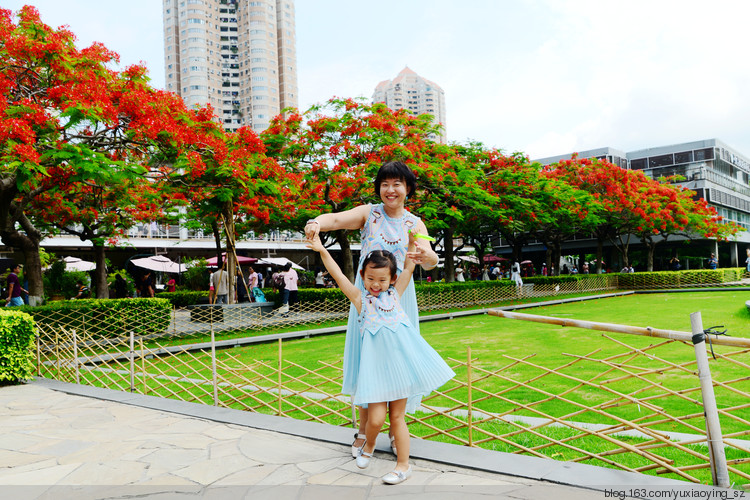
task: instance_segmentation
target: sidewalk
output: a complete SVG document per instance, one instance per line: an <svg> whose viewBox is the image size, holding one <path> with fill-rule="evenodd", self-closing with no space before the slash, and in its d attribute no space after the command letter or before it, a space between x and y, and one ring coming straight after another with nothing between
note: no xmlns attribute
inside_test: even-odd
<svg viewBox="0 0 750 500"><path fill-rule="evenodd" d="M383 485L379 477L392 469L395 457L381 450L366 471L357 469L350 455L350 429L64 383L42 379L25 385L0 387L0 494L7 499L46 498L236 498L311 499L408 498L453 499L460 496L462 500L495 498L572 500L605 498L604 485L619 485L616 489L648 487L683 489L688 484L595 467L553 461L412 439L413 477L398 486ZM387 439L378 442L378 449L386 450Z"/></svg>

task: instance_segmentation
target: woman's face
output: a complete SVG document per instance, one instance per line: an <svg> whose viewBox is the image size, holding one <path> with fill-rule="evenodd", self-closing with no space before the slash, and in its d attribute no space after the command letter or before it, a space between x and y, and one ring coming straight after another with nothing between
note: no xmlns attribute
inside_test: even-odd
<svg viewBox="0 0 750 500"><path fill-rule="evenodd" d="M380 187L380 196L383 203L390 208L401 208L404 206L407 195L407 187L405 182L403 179L393 178L382 180Z"/></svg>

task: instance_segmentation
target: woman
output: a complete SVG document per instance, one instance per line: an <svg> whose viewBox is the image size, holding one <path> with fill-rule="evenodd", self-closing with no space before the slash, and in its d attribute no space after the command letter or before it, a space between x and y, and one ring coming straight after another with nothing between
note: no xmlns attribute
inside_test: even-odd
<svg viewBox="0 0 750 500"><path fill-rule="evenodd" d="M374 188L383 203L375 205L362 205L341 213L322 214L306 223L305 230L306 237L311 240L320 233L342 229L361 230L361 249L355 283L360 290L364 291L360 274L362 262L372 250L388 250L396 256L400 272L403 268L409 242L408 231L428 235L424 222L404 209L406 200L416 189L416 177L409 167L401 162L389 162L382 165L375 179ZM343 393L353 395L356 391L356 382L359 370L360 352L362 341L359 329L357 310L351 305L345 344ZM438 262L438 257L426 240L420 238L416 240L417 250L408 253L409 258L426 270L433 269ZM413 325L419 331L419 319L413 278L409 283L401 299L402 306ZM352 446L352 453L355 458L364 445L365 429L368 417L366 408L361 407L359 431Z"/></svg>
<svg viewBox="0 0 750 500"><path fill-rule="evenodd" d="M464 274L464 269L460 266L456 268L455 273L456 281L460 282L464 282L465 281Z"/></svg>

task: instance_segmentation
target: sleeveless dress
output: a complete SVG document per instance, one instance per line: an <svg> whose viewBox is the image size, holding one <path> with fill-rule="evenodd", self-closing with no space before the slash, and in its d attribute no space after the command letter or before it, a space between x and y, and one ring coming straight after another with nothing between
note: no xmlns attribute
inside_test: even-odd
<svg viewBox="0 0 750 500"><path fill-rule="evenodd" d="M362 264L368 253L374 250L387 250L395 254L399 274L403 268L409 241L408 230L416 228L420 219L405 210L402 217L394 218L388 217L382 204L371 206L370 213L361 231L361 249L359 262L357 267L355 284L365 296L366 292L362 283L361 273ZM358 313L353 303L350 308L345 343L343 366L343 381L342 394L355 395L359 369L362 340L360 333ZM401 298L401 305L415 330L419 334L419 317L414 282L412 278Z"/></svg>
<svg viewBox="0 0 750 500"><path fill-rule="evenodd" d="M407 399L406 412L413 413L421 402L422 397L438 388L455 376L453 371L438 354L421 336L414 328L400 304L395 288L391 287L386 291L381 293L376 297L368 293L363 294L361 312L358 319L362 339L361 356L354 403L360 406L370 403Z"/></svg>

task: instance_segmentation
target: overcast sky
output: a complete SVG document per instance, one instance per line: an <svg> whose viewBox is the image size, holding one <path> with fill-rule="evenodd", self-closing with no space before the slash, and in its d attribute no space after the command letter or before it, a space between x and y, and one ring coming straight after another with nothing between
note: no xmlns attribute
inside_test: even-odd
<svg viewBox="0 0 750 500"><path fill-rule="evenodd" d="M296 0L300 108L335 97L371 96L377 82L395 77L406 66L442 87L446 95L448 138L453 141L477 140L509 152L521 151L535 158L608 146L626 151L717 137L750 158L750 70L747 35L750 3L745 0L682 1L533 0ZM41 0L31 1L0 0L0 7L16 10L28 2L39 8L43 20L52 26L69 25L83 46L98 40L121 55L123 65L144 61L156 87L164 88L161 0Z"/></svg>

